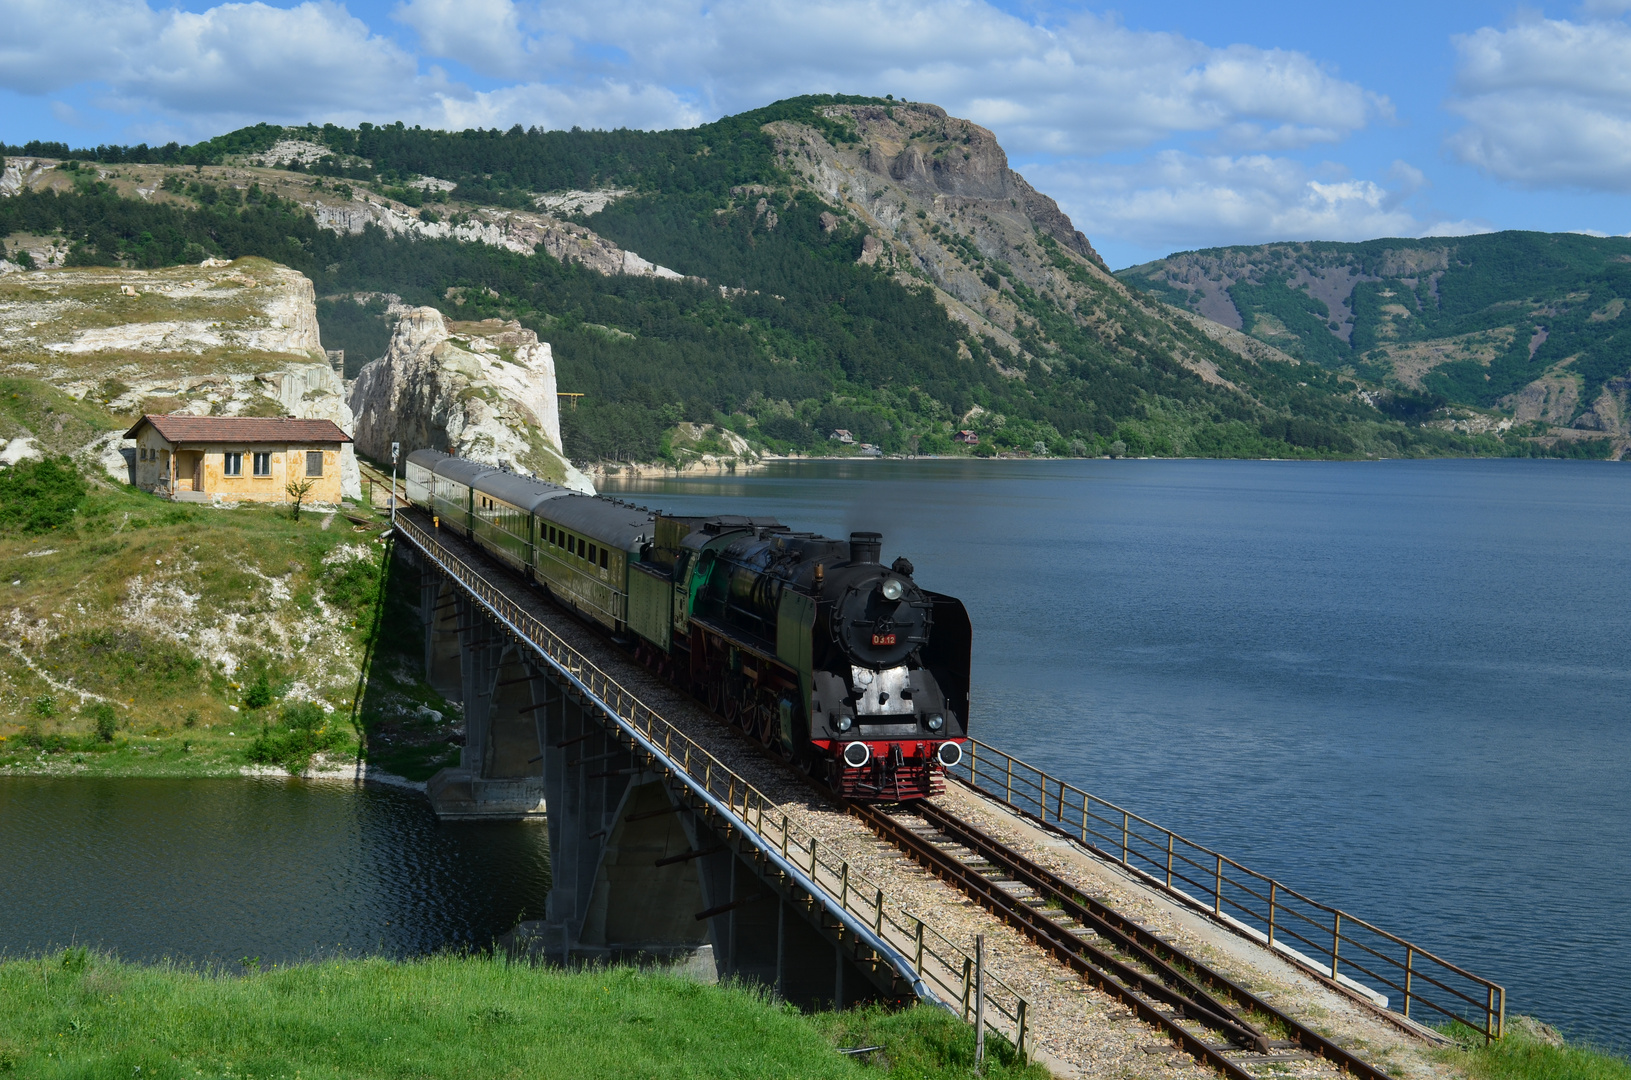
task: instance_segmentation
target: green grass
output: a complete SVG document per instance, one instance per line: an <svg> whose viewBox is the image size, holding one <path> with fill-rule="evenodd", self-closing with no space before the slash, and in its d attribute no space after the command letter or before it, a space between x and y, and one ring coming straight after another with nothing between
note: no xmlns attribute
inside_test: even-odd
<svg viewBox="0 0 1631 1080"><path fill-rule="evenodd" d="M1516 1017L1509 1023L1506 1037L1485 1047L1474 1037L1463 1040L1464 1048L1445 1052L1445 1059L1463 1068L1473 1080L1631 1080L1631 1060L1589 1047L1567 1045L1551 1031L1523 1017ZM1466 1035L1468 1029L1461 1029L1457 1034Z"/></svg>
<svg viewBox="0 0 1631 1080"><path fill-rule="evenodd" d="M365 733L424 704L447 715L447 705L415 679L422 646L410 628L379 618L387 548L373 542L385 521L357 530L343 517L311 512L292 522L285 508L246 505L228 510L174 504L99 480L70 523L42 536L0 532L0 606L17 629L0 648L0 768L10 772L147 776L231 775L245 765L265 722L278 721L285 706L307 699L324 708L329 727L344 730L347 744L326 746L330 756L356 753L357 735L351 722L360 689L366 700L358 715ZM413 757L426 776L455 752L446 721L437 730L413 733ZM114 710L112 739L95 729L99 702ZM264 678L273 698L254 709L249 691Z"/></svg>
<svg viewBox="0 0 1631 1080"><path fill-rule="evenodd" d="M0 963L0 1072L19 1077L197 1078L346 1077L549 1077L935 1078L972 1076L972 1031L938 1010L920 1008L893 1014L872 1010L808 1017L742 987L709 987L663 975L616 969L572 973L478 957L438 957L419 961L343 960L262 971L247 962L215 973L172 966L132 966L78 949L60 955ZM990 1061L984 1075L1043 1080L1044 1070ZM886 1048L869 1064L838 1053L838 1047L880 1044Z"/></svg>

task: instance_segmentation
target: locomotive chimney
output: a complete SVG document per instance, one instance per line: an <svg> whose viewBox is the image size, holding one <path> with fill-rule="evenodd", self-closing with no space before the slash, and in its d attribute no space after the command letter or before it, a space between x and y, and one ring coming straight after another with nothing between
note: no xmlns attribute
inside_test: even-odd
<svg viewBox="0 0 1631 1080"><path fill-rule="evenodd" d="M881 555L882 535L876 532L852 532L849 539L850 549L850 560L852 564L878 564Z"/></svg>

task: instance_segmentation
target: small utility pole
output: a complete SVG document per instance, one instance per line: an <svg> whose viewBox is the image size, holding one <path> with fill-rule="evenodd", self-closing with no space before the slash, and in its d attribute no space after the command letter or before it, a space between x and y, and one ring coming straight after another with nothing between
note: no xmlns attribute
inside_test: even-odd
<svg viewBox="0 0 1631 1080"><path fill-rule="evenodd" d="M975 1064L977 1071L983 1064L985 1053L985 982L984 959L984 934L975 936L975 1021L976 1033Z"/></svg>
<svg viewBox="0 0 1631 1080"><path fill-rule="evenodd" d="M393 528L396 523L396 470L400 449L400 442L392 441L391 446L391 454L392 468L391 487L389 501L390 517Z"/></svg>

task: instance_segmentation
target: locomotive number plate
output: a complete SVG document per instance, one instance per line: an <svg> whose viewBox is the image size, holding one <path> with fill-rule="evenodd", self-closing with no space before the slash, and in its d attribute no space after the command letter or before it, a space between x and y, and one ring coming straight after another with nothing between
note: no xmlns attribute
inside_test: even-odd
<svg viewBox="0 0 1631 1080"><path fill-rule="evenodd" d="M894 646L897 642L896 634L892 633L885 634L873 633L870 643L874 646Z"/></svg>

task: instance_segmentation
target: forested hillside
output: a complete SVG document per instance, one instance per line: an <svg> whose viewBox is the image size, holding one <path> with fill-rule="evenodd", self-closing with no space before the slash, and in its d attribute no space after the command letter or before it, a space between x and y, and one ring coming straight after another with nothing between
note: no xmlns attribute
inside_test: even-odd
<svg viewBox="0 0 1631 1080"><path fill-rule="evenodd" d="M1570 434L1626 436L1628 376L1631 372L1631 317L1622 317L1631 292L1631 238L1505 232L1464 238L1268 245L1189 252L1121 272L1121 280L1246 332L1293 355L1396 391L1389 398L1396 410L1426 413L1456 405L1470 406L1535 430L1563 428Z"/></svg>
<svg viewBox="0 0 1631 1080"><path fill-rule="evenodd" d="M0 198L0 233L17 266L56 258L74 265L162 266L216 256L260 255L302 270L316 282L325 347L346 349L348 373L385 348L395 303L435 305L456 318L515 317L553 344L562 390L586 395L562 420L568 451L574 458L660 458L668 429L681 420L726 425L771 451L835 452L829 433L841 427L888 452L1299 456L1467 453L1608 453L1608 442L1588 448L1443 424L1376 392L1379 366L1339 365L1285 337L1300 357L1191 316L1113 278L1055 205L1012 172L990 133L928 106L873 99L799 98L683 132L424 131L399 125L286 129L261 124L190 148L9 146L8 198ZM620 271L579 254L593 246L669 266L682 277ZM953 440L965 428L978 436L974 447Z"/></svg>

